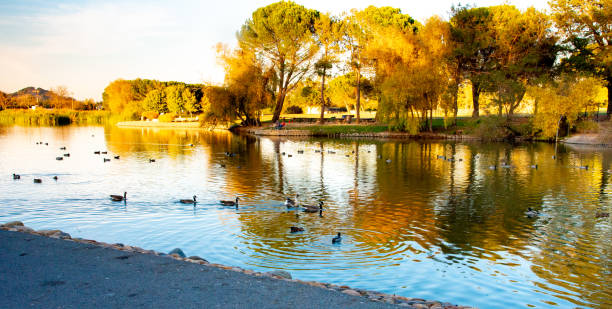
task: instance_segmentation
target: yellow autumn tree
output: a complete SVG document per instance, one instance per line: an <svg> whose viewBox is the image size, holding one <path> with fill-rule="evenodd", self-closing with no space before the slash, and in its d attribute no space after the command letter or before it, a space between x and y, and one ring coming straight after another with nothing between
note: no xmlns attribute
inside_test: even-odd
<svg viewBox="0 0 612 309"><path fill-rule="evenodd" d="M598 101L600 90L604 85L603 81L599 79L591 77L583 77L567 75L563 75L557 80L541 85L527 87L529 96L533 98L537 107L537 111L534 116L533 121L534 128L541 131L541 135L548 138L553 138L557 133L562 116L566 118L567 123L571 126L575 123L580 113L589 108L597 107L604 103Z"/></svg>

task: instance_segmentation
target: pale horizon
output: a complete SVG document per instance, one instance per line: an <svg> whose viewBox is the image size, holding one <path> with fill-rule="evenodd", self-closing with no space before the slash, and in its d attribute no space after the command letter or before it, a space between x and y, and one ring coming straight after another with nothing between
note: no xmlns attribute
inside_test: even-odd
<svg viewBox="0 0 612 309"><path fill-rule="evenodd" d="M88 98L100 101L105 87L114 80L139 78L192 83L223 83L223 69L218 65L214 47L218 43L236 45L235 33L255 9L278 1L247 1L215 2L185 1L170 4L162 1L109 1L105 2L65 0L50 4L44 1L10 1L0 4L0 63L4 73L0 76L0 91L11 93L30 86L48 89L62 85L67 87L75 98L81 100ZM452 5L457 5L459 1L441 0L429 1L414 7L404 1L317 1L294 1L312 9L339 14L354 8L361 9L371 5L396 7L422 22L434 14L448 19ZM503 0L466 1L479 7L508 3L522 9L532 6L540 10L548 10L547 1Z"/></svg>

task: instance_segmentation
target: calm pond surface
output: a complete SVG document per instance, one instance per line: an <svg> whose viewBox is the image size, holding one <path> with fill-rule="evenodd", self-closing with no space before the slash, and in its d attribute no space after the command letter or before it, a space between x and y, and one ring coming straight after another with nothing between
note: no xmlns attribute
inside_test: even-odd
<svg viewBox="0 0 612 309"><path fill-rule="evenodd" d="M298 279L318 281L485 308L535 307L539 308L612 307L612 218L595 218L596 212L610 212L612 149L559 147L556 161L554 144L532 143L521 145L377 140L283 139L233 135L229 133L192 130L132 129L69 126L65 127L0 127L0 222L20 220L34 229L61 229L76 237L128 244L164 252L180 246L187 255L199 255L212 262L261 271L285 269ZM320 200L325 203L322 217L285 208L283 198L299 193L301 202L314 204ZM239 208L220 206L218 200L240 198ZM112 202L107 195L127 193L128 203ZM198 197L197 207L177 203L194 195ZM524 215L528 206L542 213L532 220ZM331 245L331 237L342 231L342 244ZM294 234L289 233L289 226L302 226L306 231ZM438 159L441 155L457 158L454 162ZM54 158L68 152L70 156L59 162ZM12 180L11 173L21 173L21 180ZM108 155L94 155L96 150L108 151ZM42 178L42 184L34 184L32 178ZM49 146L35 145L37 141L49 142ZM236 153L234 157L225 156L225 151ZM503 169L503 161L513 167Z"/></svg>

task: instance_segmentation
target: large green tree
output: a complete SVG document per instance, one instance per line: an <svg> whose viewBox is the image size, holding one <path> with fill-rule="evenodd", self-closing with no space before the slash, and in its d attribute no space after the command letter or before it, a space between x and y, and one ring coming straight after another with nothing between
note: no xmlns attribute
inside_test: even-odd
<svg viewBox="0 0 612 309"><path fill-rule="evenodd" d="M557 27L564 36L564 42L569 50L569 55L565 62L569 68L602 78L607 82L608 98L607 114L612 115L612 48L610 44L612 40L612 0L552 0L550 4Z"/></svg>
<svg viewBox="0 0 612 309"><path fill-rule="evenodd" d="M252 14L252 18L245 22L238 34L239 45L242 49L252 51L259 57L265 60L264 64L272 69L275 74L277 84L275 96L276 100L273 117L274 122L279 119L287 93L292 90L295 86L311 69L311 62L319 49L314 38L315 29L314 25L319 16L319 12L289 1L281 1L258 9Z"/></svg>
<svg viewBox="0 0 612 309"><path fill-rule="evenodd" d="M473 112L471 117L479 117L479 112L480 106L479 101L480 95L489 85L488 81L490 80L489 74L493 65L494 42L491 33L491 21L492 17L489 8L484 7L474 8L458 6L452 8L452 16L450 21L451 27L451 38L454 47L453 52L454 57L461 75L471 82L472 90Z"/></svg>
<svg viewBox="0 0 612 309"><path fill-rule="evenodd" d="M148 111L155 111L159 113L163 113L168 112L168 106L166 100L166 95L164 91L159 89L154 89L148 92L148 93L142 102L144 109Z"/></svg>
<svg viewBox="0 0 612 309"><path fill-rule="evenodd" d="M543 78L546 79L551 76L552 71L557 55L557 38L552 30L552 22L547 15L532 8L527 9L523 12L519 11L516 7L508 5L489 7L492 16L489 34L493 36L494 48L491 58L493 59L491 71L489 75L495 94L495 101L500 115L505 111L510 118L521 103L528 85Z"/></svg>
<svg viewBox="0 0 612 309"><path fill-rule="evenodd" d="M186 86L179 84L167 87L164 90L166 98L167 106L169 111L177 114L183 112L185 108L183 97L183 93Z"/></svg>

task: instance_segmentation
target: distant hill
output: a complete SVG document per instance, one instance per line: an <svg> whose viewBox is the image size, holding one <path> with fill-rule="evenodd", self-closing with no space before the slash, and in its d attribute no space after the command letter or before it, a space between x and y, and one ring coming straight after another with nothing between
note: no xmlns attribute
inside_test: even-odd
<svg viewBox="0 0 612 309"><path fill-rule="evenodd" d="M27 87L13 93L7 94L8 97L16 98L24 96L32 96L36 98L36 97L41 101L46 101L51 99L52 95L51 91L40 88L31 87Z"/></svg>

